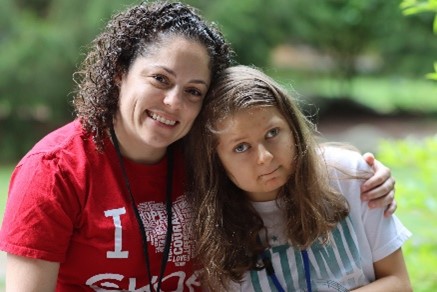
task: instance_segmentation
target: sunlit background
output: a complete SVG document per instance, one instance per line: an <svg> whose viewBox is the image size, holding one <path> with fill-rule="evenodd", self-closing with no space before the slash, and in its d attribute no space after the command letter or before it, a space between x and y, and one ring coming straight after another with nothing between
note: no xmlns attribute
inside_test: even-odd
<svg viewBox="0 0 437 292"><path fill-rule="evenodd" d="M437 0L310 0L189 0L183 1L196 7L208 19L217 23L236 52L238 63L258 66L290 90L300 101L304 110L318 126L322 139L352 143L362 151L371 151L383 162L391 168L396 179L397 214L414 235L403 248L415 291L437 291L437 199L435 193L437 184L433 178L437 172L437 62L437 39ZM102 28L112 13L139 1L105 0L80 1L62 0L0 0L0 216L4 208L10 174L15 164L46 133L73 119L71 100L75 90L72 75L86 53L86 47ZM0 255L0 292L4 284L4 254Z"/></svg>

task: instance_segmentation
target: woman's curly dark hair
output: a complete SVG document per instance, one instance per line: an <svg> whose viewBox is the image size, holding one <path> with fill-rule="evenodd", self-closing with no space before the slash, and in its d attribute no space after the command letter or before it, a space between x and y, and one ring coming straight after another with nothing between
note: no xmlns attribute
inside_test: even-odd
<svg viewBox="0 0 437 292"><path fill-rule="evenodd" d="M211 77L213 81L219 72L230 65L233 56L233 52L221 33L216 27L214 23L209 23L200 16L195 9L185 4L180 3L158 2L149 3L145 2L113 16L102 33L92 42L90 50L74 77L77 87L77 93L72 101L76 115L80 120L85 131L92 135L98 149L103 150L104 139L107 135L107 129L113 125L113 118L118 108L119 94L119 89L115 81L117 77L128 71L135 58L146 52L148 47L159 41L160 37L167 35L179 35L197 41L206 47L211 59Z"/></svg>

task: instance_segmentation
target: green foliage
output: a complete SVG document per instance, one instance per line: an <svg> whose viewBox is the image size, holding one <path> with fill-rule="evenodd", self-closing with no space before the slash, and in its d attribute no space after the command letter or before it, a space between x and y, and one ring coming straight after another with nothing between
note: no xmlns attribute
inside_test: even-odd
<svg viewBox="0 0 437 292"><path fill-rule="evenodd" d="M359 55L373 47L379 38L388 36L396 23L397 15L393 13L394 0L383 1L375 0L368 0L364 1L360 0L343 1L329 0L317 0L315 1L297 1L296 8L296 15L293 20L294 26L294 34L303 41L316 47L330 54L335 60L335 62L338 66L338 74L348 79L357 74L355 60Z"/></svg>
<svg viewBox="0 0 437 292"><path fill-rule="evenodd" d="M426 74L426 77L429 79L437 80L437 62L435 63L434 64L434 68L435 72L434 73L430 73Z"/></svg>
<svg viewBox="0 0 437 292"><path fill-rule="evenodd" d="M437 171L437 135L420 141L415 140L385 141L381 143L377 158L391 168L396 181L396 197L399 207L396 213L413 234L412 238L408 240L403 249L414 291L419 292L437 291L437 242L437 234L435 230L435 222L437 222L437 199L435 192L437 185L435 178Z"/></svg>
<svg viewBox="0 0 437 292"><path fill-rule="evenodd" d="M354 75L354 56L361 53L370 53L381 57L386 65L382 70L400 75L409 74L413 76L422 75L432 70L432 62L435 50L432 33L429 29L429 14L408 18L401 16L398 0L316 0L312 1L298 0L294 1L284 0L225 0L219 1L197 0L184 0L196 6L209 20L217 22L237 52L239 63L254 64L265 68L269 63L271 49L283 43L308 45L320 52L330 52L336 59L342 76ZM72 108L69 104L74 90L72 75L84 56L86 46L102 28L111 14L139 0L104 0L82 1L60 0L0 0L0 150L0 161L14 161L19 158L39 139L50 130L72 119ZM348 85L343 82L340 87L342 96L348 95ZM309 76L312 81L319 76Z"/></svg>
<svg viewBox="0 0 437 292"><path fill-rule="evenodd" d="M231 43L237 54L238 62L244 64L255 64L260 67L268 64L269 60L270 50L275 46L285 41L290 20L290 15L283 11L289 11L292 6L290 1L280 0L273 0L269 1L259 0L241 1L225 0L219 1L212 1L210 5L205 7L205 14L208 19L218 22L226 37Z"/></svg>
<svg viewBox="0 0 437 292"><path fill-rule="evenodd" d="M7 198L7 194L10 177L13 169L13 165L0 165L0 223L1 223L3 216L4 209Z"/></svg>
<svg viewBox="0 0 437 292"><path fill-rule="evenodd" d="M405 15L411 15L426 12L432 12L435 14L433 24L433 30L437 35L437 0L420 1L414 0L404 0L401 4L401 8L402 8ZM429 73L425 76L430 79L437 80L437 63L434 63L434 68L435 72L433 73Z"/></svg>
<svg viewBox="0 0 437 292"><path fill-rule="evenodd" d="M218 22L237 53L239 62L245 64L253 64L263 67L269 64L270 52L272 48L287 43L295 46L301 44L307 45L321 53L330 55L334 60L334 68L330 70L333 75L343 78L348 79L361 72L366 71L357 64L357 58L365 54L379 56L382 61L373 69L382 72L394 72L414 76L426 74L426 66L432 59L437 43L429 40L433 33L427 30L432 19L426 16L411 18L404 18L399 8L399 0L316 0L312 1L298 0L293 1L281 0L243 0L235 1L231 0L213 1L192 0L187 1L200 8L209 19Z"/></svg>
<svg viewBox="0 0 437 292"><path fill-rule="evenodd" d="M80 53L84 45L88 44L113 12L127 4L116 0L104 0L82 1L58 0L54 1L42 0L32 2L24 1L1 0L0 19L0 92L0 154L0 161L14 161L20 157L39 139L47 132L73 118L72 109L69 104L74 86L72 75L82 57Z"/></svg>
<svg viewBox="0 0 437 292"><path fill-rule="evenodd" d="M403 9L404 14L409 15L421 13L426 12L433 12L437 13L437 1L435 0L429 0L425 1L421 0L420 1L416 0L403 0L401 4L401 8ZM434 29L434 31L437 31L437 29ZM436 28L436 26L433 27Z"/></svg>

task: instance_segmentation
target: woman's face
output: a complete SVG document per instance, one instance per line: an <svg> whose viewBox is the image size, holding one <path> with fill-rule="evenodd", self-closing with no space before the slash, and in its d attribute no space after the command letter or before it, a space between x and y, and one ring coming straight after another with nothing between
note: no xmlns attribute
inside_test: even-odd
<svg viewBox="0 0 437 292"><path fill-rule="evenodd" d="M293 171L293 162L295 155L294 141L291 130L286 120L274 106L242 110L228 117L218 124L219 131L217 153L229 177L238 187L244 191L252 201L267 201L274 200L277 196L279 189L286 183Z"/></svg>
<svg viewBox="0 0 437 292"><path fill-rule="evenodd" d="M161 159L164 155L167 147L187 134L200 110L202 103L210 84L210 58L205 47L197 42L176 36L164 41L145 56L139 56L133 63L127 73L122 76L120 84L119 109L114 122L115 131L119 140L123 154L134 161L146 163L154 163Z"/></svg>

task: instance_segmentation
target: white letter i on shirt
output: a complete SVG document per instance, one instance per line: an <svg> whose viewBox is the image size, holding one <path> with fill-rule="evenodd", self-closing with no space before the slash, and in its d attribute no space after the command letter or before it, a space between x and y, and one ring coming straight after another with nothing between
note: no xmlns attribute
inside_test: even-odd
<svg viewBox="0 0 437 292"><path fill-rule="evenodd" d="M104 212L106 217L112 217L115 229L114 236L114 251L107 251L107 258L128 258L128 251L122 251L122 229L120 215L121 215L126 213L126 209L124 207L122 208L109 210Z"/></svg>

